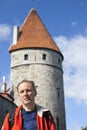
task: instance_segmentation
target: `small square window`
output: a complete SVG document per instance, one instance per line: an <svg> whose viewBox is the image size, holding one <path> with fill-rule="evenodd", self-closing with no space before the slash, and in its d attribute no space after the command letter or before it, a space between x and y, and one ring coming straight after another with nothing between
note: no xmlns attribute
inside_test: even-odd
<svg viewBox="0 0 87 130"><path fill-rule="evenodd" d="M25 54L24 56L24 60L28 60L28 54Z"/></svg>
<svg viewBox="0 0 87 130"><path fill-rule="evenodd" d="M46 54L43 54L43 60L46 60Z"/></svg>

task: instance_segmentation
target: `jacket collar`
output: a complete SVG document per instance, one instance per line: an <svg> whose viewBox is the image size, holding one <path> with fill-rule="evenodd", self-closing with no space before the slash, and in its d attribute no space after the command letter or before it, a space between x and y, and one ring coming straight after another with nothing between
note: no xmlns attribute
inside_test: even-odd
<svg viewBox="0 0 87 130"><path fill-rule="evenodd" d="M44 112L50 111L50 110L43 107L37 104L36 105L36 109L39 116L42 117ZM16 111L16 115L17 115L22 111L20 110L24 107L21 105L17 107Z"/></svg>
<svg viewBox="0 0 87 130"><path fill-rule="evenodd" d="M43 107L37 104L36 103L37 112L40 117L42 117L44 112L50 111L50 110Z"/></svg>

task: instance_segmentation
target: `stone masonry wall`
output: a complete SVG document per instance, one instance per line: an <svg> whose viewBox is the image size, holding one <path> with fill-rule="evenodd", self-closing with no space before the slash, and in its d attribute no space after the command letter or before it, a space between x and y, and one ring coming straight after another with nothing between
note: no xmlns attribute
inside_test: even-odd
<svg viewBox="0 0 87 130"><path fill-rule="evenodd" d="M14 93L15 103L19 105L20 101L18 101L18 97L16 87L18 83L19 82L23 79L33 80L34 81L36 86L37 86L37 91L36 102L50 109L54 117L56 124L59 124L59 130L65 130L65 113L64 98L63 81L62 61L62 56L58 53L51 50L43 49L28 49L24 50L21 50L15 51L11 53L11 77L10 75L11 83L11 88L13 88ZM28 60L24 60L24 56L26 55L28 56ZM47 56L45 58L47 59L43 59L43 55Z"/></svg>

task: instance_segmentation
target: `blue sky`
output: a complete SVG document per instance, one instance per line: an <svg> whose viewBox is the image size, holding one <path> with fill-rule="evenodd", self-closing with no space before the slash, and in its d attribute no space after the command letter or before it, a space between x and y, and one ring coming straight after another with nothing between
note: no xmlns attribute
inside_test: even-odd
<svg viewBox="0 0 87 130"><path fill-rule="evenodd" d="M87 126L87 118L86 120L87 114L87 62L86 58L87 54L87 0L0 0L0 60L0 72L1 70L0 78L0 82L2 81L2 77L5 76L9 87L10 62L10 55L8 51L10 44L11 46L13 35L13 26L16 25L21 26L23 22L31 8L35 8L50 34L56 42L64 56L63 67L64 75L64 80L65 100L66 118L66 122L67 130L81 130L81 127Z"/></svg>

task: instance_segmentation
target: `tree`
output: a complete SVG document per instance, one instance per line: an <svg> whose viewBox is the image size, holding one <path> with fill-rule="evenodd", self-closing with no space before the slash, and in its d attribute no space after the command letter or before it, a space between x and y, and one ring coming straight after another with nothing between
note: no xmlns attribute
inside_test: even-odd
<svg viewBox="0 0 87 130"><path fill-rule="evenodd" d="M87 130L87 126L85 127L81 127L81 130Z"/></svg>

